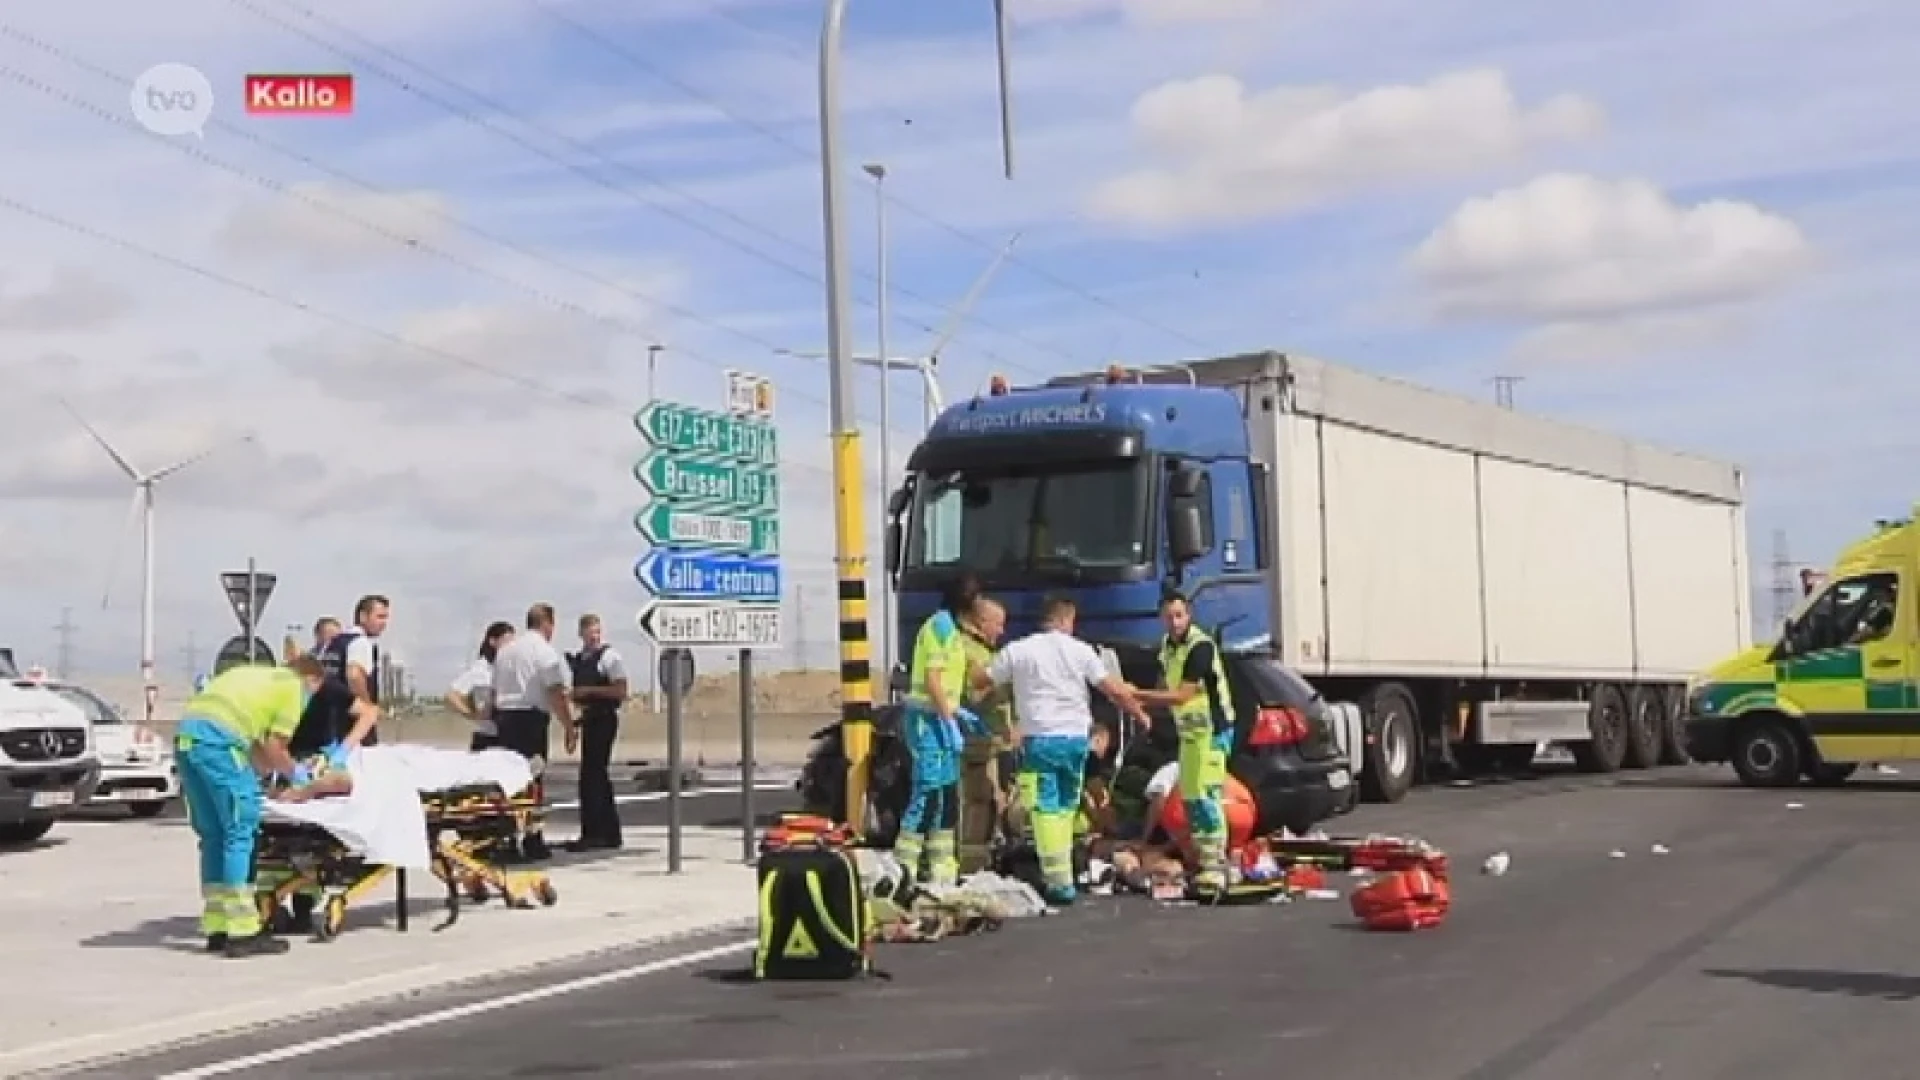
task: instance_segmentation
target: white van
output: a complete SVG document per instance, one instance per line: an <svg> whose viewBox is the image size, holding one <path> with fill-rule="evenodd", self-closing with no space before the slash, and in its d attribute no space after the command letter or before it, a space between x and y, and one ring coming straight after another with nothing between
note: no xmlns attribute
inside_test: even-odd
<svg viewBox="0 0 1920 1080"><path fill-rule="evenodd" d="M81 709L41 684L20 678L9 651L0 648L0 847L28 846L44 837L57 821L88 800L98 784L101 768L87 716Z"/></svg>

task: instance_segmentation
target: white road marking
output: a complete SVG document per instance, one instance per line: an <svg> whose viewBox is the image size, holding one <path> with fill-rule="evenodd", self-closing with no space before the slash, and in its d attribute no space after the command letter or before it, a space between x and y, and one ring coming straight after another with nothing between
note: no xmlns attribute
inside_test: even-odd
<svg viewBox="0 0 1920 1080"><path fill-rule="evenodd" d="M452 1007L437 1010L401 1019L166 1074L158 1080L189 1080L226 1075L306 1057L344 1047L600 987L704 962L750 949L755 942L739 941Z"/></svg>

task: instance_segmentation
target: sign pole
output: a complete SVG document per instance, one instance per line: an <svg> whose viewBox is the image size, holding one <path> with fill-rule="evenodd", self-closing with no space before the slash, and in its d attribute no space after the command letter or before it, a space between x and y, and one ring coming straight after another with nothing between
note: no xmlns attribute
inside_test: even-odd
<svg viewBox="0 0 1920 1080"><path fill-rule="evenodd" d="M668 873L676 874L682 873L683 807L683 724L684 698L687 688L681 676L683 669L683 655L689 662L692 658L683 648L671 647L660 651L660 674L666 684L668 754Z"/></svg>
<svg viewBox="0 0 1920 1080"><path fill-rule="evenodd" d="M754 864L756 857L755 768L755 718L753 686L753 650L742 648L738 658L740 729L740 795L743 863Z"/></svg>
<svg viewBox="0 0 1920 1080"><path fill-rule="evenodd" d="M243 634L247 644L247 662L249 666L257 662L255 646L257 613L255 609L258 605L254 599L259 596L256 560L250 556L247 565L247 593L248 599L243 627Z"/></svg>

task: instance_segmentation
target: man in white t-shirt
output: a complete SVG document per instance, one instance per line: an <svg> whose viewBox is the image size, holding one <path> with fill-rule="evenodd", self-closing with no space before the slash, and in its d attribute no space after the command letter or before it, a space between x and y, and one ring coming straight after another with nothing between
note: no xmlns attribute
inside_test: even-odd
<svg viewBox="0 0 1920 1080"><path fill-rule="evenodd" d="M1020 793L1031 817L1035 845L1050 903L1067 904L1076 899L1072 854L1074 821L1079 809L1092 721L1091 689L1100 689L1126 714L1137 716L1141 710L1129 686L1107 669L1096 650L1074 636L1075 604L1065 596L1051 596L1043 603L1041 631L1005 646L975 681L981 685L1011 685L1021 745Z"/></svg>

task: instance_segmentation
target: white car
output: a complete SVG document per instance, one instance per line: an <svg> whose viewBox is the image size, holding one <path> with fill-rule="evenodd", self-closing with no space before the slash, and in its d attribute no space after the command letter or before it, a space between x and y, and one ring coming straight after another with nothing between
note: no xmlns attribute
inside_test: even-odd
<svg viewBox="0 0 1920 1080"><path fill-rule="evenodd" d="M180 796L179 780L173 754L165 739L152 729L130 722L118 707L80 685L50 680L43 685L86 713L101 766L100 780L89 801L89 806L125 806L135 818L153 818L164 812L170 802Z"/></svg>
<svg viewBox="0 0 1920 1080"><path fill-rule="evenodd" d="M85 711L42 685L16 677L8 656L0 655L7 663L0 670L0 847L27 845L40 841L59 819L90 797L101 772Z"/></svg>

